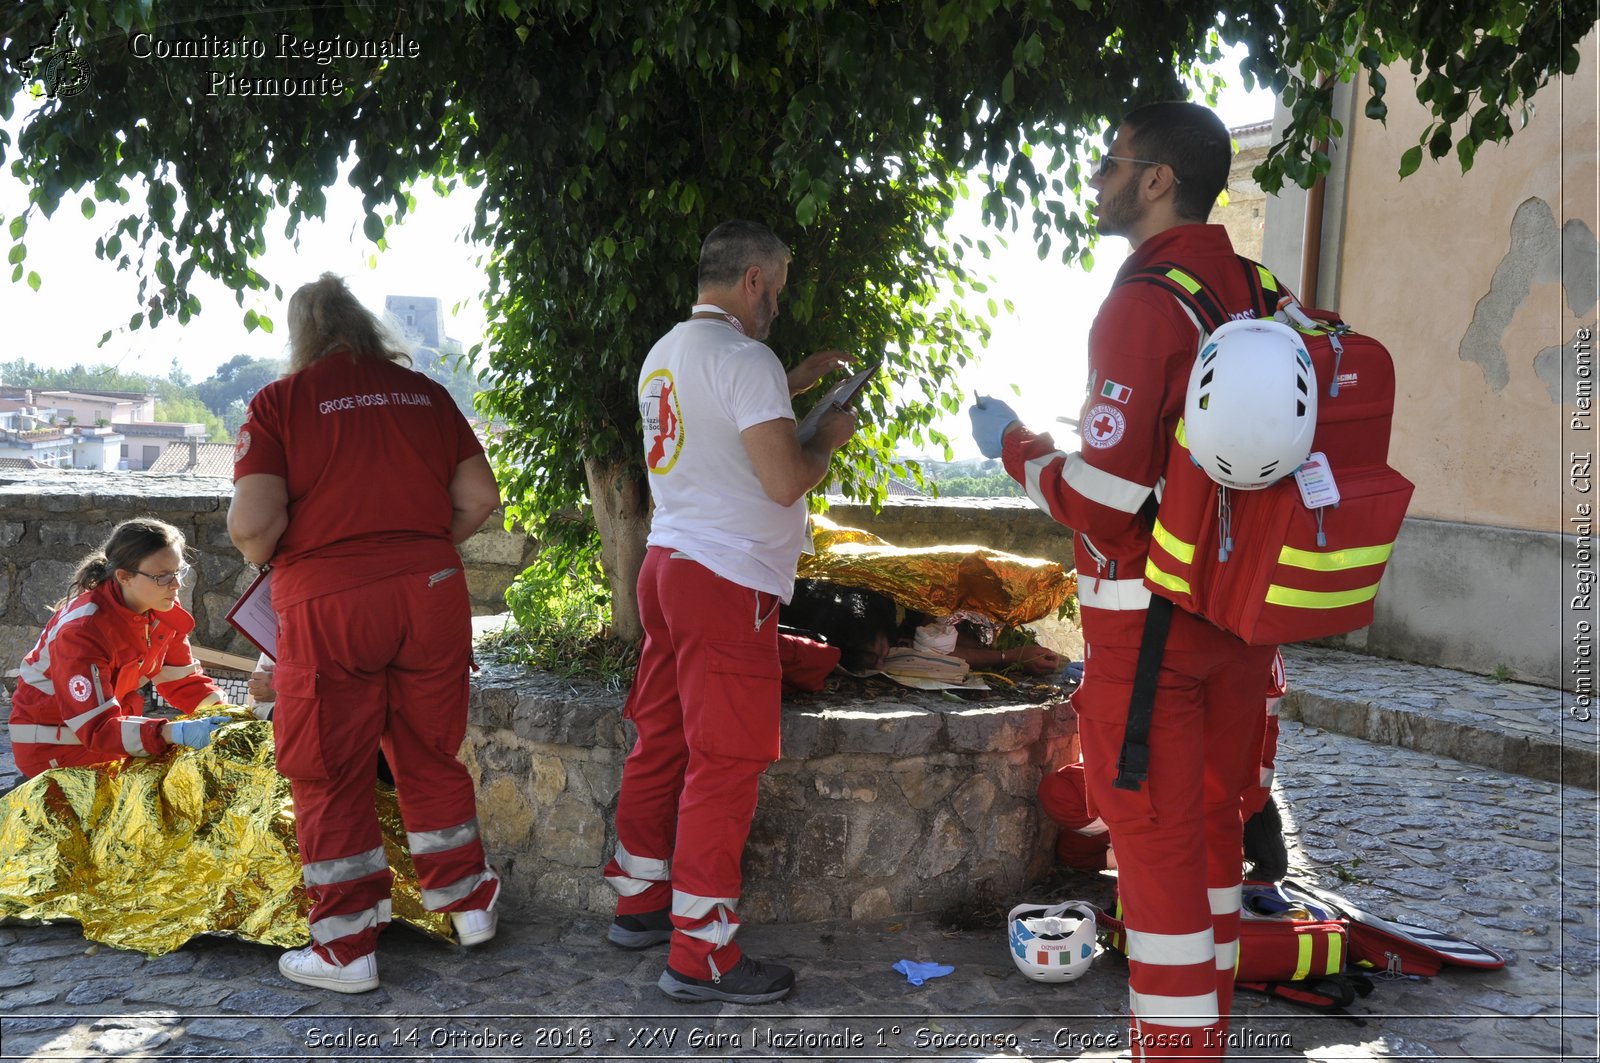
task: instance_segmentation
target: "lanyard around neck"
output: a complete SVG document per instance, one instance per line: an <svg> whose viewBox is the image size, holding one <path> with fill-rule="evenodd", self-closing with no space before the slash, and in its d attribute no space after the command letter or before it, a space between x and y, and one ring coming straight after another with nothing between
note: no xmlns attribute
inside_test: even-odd
<svg viewBox="0 0 1600 1063"><path fill-rule="evenodd" d="M746 331L742 322L733 314L714 304L706 303L699 303L691 307L691 314L719 314L735 329L743 335Z"/></svg>

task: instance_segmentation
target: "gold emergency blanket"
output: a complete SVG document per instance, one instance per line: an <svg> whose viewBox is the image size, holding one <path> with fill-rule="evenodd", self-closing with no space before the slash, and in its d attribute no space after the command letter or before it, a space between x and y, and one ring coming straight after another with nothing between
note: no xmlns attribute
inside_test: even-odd
<svg viewBox="0 0 1600 1063"><path fill-rule="evenodd" d="M92 768L61 768L47 771L0 798L0 916L33 920L77 920L90 940L157 955L177 949L195 935L215 932L283 948L309 943L305 896L288 781L276 772L271 726L241 709L222 708L217 714L236 715L239 721L220 727L204 750L175 747L171 754ZM393 791L377 785L377 807L394 880L393 916L440 938L450 935L448 916L424 910Z"/></svg>
<svg viewBox="0 0 1600 1063"><path fill-rule="evenodd" d="M965 611L984 615L1006 628L1037 620L1056 611L1076 590L1076 575L1055 562L1023 557L982 547L965 545L907 548L895 547L869 532L840 526L820 516L812 516L815 554L802 555L797 575L878 591L907 608L941 617Z"/></svg>

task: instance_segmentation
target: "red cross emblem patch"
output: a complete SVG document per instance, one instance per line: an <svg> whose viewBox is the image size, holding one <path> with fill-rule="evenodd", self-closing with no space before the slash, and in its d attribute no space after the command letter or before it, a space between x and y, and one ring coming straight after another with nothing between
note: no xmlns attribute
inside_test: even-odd
<svg viewBox="0 0 1600 1063"><path fill-rule="evenodd" d="M1082 422L1082 437L1087 445L1098 448L1108 448L1120 441L1126 431L1126 422L1124 414L1120 408L1109 404L1097 404L1089 409Z"/></svg>

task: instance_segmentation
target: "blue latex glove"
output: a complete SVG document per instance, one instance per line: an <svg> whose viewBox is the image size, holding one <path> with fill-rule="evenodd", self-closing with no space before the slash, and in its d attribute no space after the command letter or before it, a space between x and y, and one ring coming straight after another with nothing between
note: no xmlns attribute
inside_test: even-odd
<svg viewBox="0 0 1600 1063"><path fill-rule="evenodd" d="M165 726L169 742L186 746L195 749L205 748L210 742L213 732L223 724L230 722L230 716L213 716L193 720L173 721Z"/></svg>
<svg viewBox="0 0 1600 1063"><path fill-rule="evenodd" d="M954 972L954 966L932 963L925 963L906 960L902 960L894 964L892 969L906 976L911 985L920 986L928 979L947 975Z"/></svg>
<svg viewBox="0 0 1600 1063"><path fill-rule="evenodd" d="M1020 420L1008 404L999 399L978 395L975 402L969 409L973 437L981 453L988 458L1001 457L1003 436L1007 428Z"/></svg>

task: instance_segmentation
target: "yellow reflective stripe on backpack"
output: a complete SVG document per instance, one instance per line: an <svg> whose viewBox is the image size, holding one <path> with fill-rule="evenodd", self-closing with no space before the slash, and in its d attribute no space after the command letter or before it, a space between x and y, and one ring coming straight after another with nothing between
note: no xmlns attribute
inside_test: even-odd
<svg viewBox="0 0 1600 1063"><path fill-rule="evenodd" d="M1258 271L1263 288L1267 291L1275 293L1278 289L1278 284L1272 273L1264 266L1257 263L1256 267Z"/></svg>
<svg viewBox="0 0 1600 1063"><path fill-rule="evenodd" d="M1180 577L1161 570L1151 559L1147 558L1145 578L1173 592L1187 595L1191 593L1191 587L1188 581Z"/></svg>
<svg viewBox="0 0 1600 1063"><path fill-rule="evenodd" d="M1290 566L1314 571L1333 572L1385 563L1390 558L1394 543L1382 545L1322 552L1302 550L1286 546L1280 550L1279 563Z"/></svg>
<svg viewBox="0 0 1600 1063"><path fill-rule="evenodd" d="M1310 973L1315 941L1314 936L1308 933L1300 933L1295 936L1298 952L1296 966L1291 982L1306 979Z"/></svg>
<svg viewBox="0 0 1600 1063"><path fill-rule="evenodd" d="M1199 281L1180 270L1174 268L1167 271L1166 276L1180 285L1192 294L1198 293L1202 287Z"/></svg>
<svg viewBox="0 0 1600 1063"><path fill-rule="evenodd" d="M1338 975L1343 969L1343 960L1342 937L1337 933L1316 934L1308 932L1297 933L1297 959L1295 971L1291 980L1297 981L1310 977L1316 942L1322 940L1327 942L1327 953L1325 967L1321 973L1328 975Z"/></svg>
<svg viewBox="0 0 1600 1063"><path fill-rule="evenodd" d="M1269 586L1265 598L1267 604L1305 609L1336 609L1365 602L1374 598L1379 588L1378 584L1346 591L1332 592L1313 592L1274 584Z"/></svg>
<svg viewBox="0 0 1600 1063"><path fill-rule="evenodd" d="M1152 538L1169 554L1184 564L1192 564L1196 548L1194 544L1185 541L1172 534L1158 519L1155 523L1152 533Z"/></svg>

